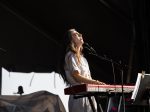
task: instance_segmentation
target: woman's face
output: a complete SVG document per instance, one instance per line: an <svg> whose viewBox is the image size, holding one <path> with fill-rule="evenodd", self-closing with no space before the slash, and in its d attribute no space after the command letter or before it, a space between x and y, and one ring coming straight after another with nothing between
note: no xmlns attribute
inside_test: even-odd
<svg viewBox="0 0 150 112"><path fill-rule="evenodd" d="M82 46L84 42L83 39L82 34L81 34L75 30L73 30L71 31L72 39L73 43L74 43L78 46Z"/></svg>

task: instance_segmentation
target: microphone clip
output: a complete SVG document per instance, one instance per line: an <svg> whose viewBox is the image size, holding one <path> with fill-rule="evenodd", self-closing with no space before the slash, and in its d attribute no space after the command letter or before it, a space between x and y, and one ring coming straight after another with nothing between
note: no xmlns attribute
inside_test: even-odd
<svg viewBox="0 0 150 112"><path fill-rule="evenodd" d="M96 50L87 43L84 43L84 48L88 50L89 52L90 50L90 54L97 54Z"/></svg>

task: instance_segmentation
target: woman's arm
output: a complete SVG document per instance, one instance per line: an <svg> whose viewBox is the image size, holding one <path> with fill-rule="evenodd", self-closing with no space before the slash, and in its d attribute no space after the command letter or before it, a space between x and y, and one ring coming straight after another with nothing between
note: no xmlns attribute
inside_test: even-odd
<svg viewBox="0 0 150 112"><path fill-rule="evenodd" d="M80 74L78 71L73 71L72 75L75 80L80 83L94 84L99 84L103 85L106 84L97 80L91 79L89 79L81 75Z"/></svg>

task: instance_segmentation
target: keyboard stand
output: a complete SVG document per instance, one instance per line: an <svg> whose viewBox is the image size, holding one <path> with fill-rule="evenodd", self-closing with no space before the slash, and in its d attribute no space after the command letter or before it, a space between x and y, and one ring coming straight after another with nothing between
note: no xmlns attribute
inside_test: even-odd
<svg viewBox="0 0 150 112"><path fill-rule="evenodd" d="M94 112L96 112L96 110L93 102L90 95L89 97L88 95L88 99L90 103L91 107L93 111Z"/></svg>
<svg viewBox="0 0 150 112"><path fill-rule="evenodd" d="M88 95L82 95L74 96L75 99L86 97L88 97L88 99L90 103L91 107L93 111L94 112L100 112L104 112L100 103L98 99L98 95L90 94ZM96 101L97 107L97 111L96 110L94 104L94 103L91 98L91 96L95 96L94 97Z"/></svg>
<svg viewBox="0 0 150 112"><path fill-rule="evenodd" d="M103 112L103 110L100 102L99 101L99 97L96 95L94 96L97 104L97 112Z"/></svg>

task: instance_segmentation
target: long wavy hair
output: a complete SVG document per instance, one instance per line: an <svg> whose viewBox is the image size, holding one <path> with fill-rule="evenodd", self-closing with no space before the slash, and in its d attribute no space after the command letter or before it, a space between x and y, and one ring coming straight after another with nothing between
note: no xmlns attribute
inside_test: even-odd
<svg viewBox="0 0 150 112"><path fill-rule="evenodd" d="M77 31L74 29L69 29L68 32L68 37L66 37L66 53L70 51L74 53L75 53L75 55L77 58L78 64L80 64L81 54L82 56L82 51L83 47L80 48L80 52L77 52L77 49L75 44L72 40L72 31Z"/></svg>
<svg viewBox="0 0 150 112"><path fill-rule="evenodd" d="M82 49L83 49L81 46L80 53L77 52L76 46L74 42L72 40L72 31L76 30L72 28L73 29L70 29L65 33L63 43L63 48L62 46L63 49L61 54L62 56L60 63L61 61L60 65L61 65L60 69L60 73L62 77L63 78L65 83L68 85L69 83L66 77L65 70L64 71L65 61L65 57L66 53L70 52L70 51L74 53L77 59L79 65L80 63L81 56L82 54Z"/></svg>

